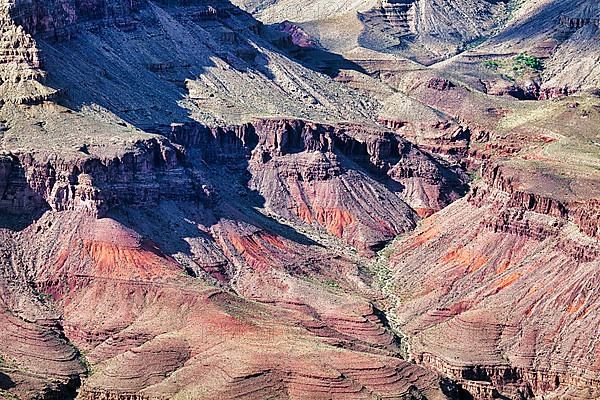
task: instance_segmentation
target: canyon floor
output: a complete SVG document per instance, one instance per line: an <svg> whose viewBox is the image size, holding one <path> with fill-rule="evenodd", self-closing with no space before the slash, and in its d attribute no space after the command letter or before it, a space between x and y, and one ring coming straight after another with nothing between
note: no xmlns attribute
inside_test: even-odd
<svg viewBox="0 0 600 400"><path fill-rule="evenodd" d="M222 399L406 399L600 399L600 8L595 0L375 0L371 1L229 0L0 0L0 398L109 400Z"/></svg>

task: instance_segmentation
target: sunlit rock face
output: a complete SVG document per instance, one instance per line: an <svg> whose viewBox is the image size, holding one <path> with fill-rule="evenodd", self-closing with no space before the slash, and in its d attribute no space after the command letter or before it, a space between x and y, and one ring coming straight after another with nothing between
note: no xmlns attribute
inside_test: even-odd
<svg viewBox="0 0 600 400"><path fill-rule="evenodd" d="M5 1L0 8L0 321L0 397L51 399L463 399L598 398L597 282L600 203L598 159L600 107L596 69L597 7L589 2L437 1L335 2L255 1L54 1Z"/></svg>

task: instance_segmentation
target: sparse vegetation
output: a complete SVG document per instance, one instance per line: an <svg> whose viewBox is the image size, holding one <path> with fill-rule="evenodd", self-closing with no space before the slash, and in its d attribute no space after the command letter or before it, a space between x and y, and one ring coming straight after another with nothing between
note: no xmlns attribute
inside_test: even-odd
<svg viewBox="0 0 600 400"><path fill-rule="evenodd" d="M513 58L513 71L521 73L528 69L535 71L540 71L544 68L542 62L538 57L531 56L526 53L521 53Z"/></svg>
<svg viewBox="0 0 600 400"><path fill-rule="evenodd" d="M481 180L481 176L480 171L479 169L471 171L468 173L471 183L475 183Z"/></svg>
<svg viewBox="0 0 600 400"><path fill-rule="evenodd" d="M329 287L337 290L341 289L341 287L338 282L335 281L331 279L326 279L324 283Z"/></svg>
<svg viewBox="0 0 600 400"><path fill-rule="evenodd" d="M500 67L500 63L498 61L492 60L487 60L482 63L482 65L486 68L496 70Z"/></svg>
<svg viewBox="0 0 600 400"><path fill-rule="evenodd" d="M86 353L82 351L79 351L80 359L81 364L82 364L85 369L88 376L89 376L93 375L93 371L91 363L88 361Z"/></svg>
<svg viewBox="0 0 600 400"><path fill-rule="evenodd" d="M482 67L495 72L502 76L503 79L512 82L517 82L524 78L531 78L531 77L539 74L544 68L542 60L537 57L529 55L526 53L521 53L509 59L490 59L482 61L481 65Z"/></svg>
<svg viewBox="0 0 600 400"><path fill-rule="evenodd" d="M6 390L2 389L0 389L0 397L1 399L12 400L22 400L18 396Z"/></svg>
<svg viewBox="0 0 600 400"><path fill-rule="evenodd" d="M378 286L382 288L388 287L392 282L393 273L388 267L390 260L391 255L394 253L394 240L392 243L388 244L385 248L378 252L378 256L376 260L371 267L374 271Z"/></svg>
<svg viewBox="0 0 600 400"><path fill-rule="evenodd" d="M53 297L51 294L45 293L39 293L38 298L39 296L40 301L44 302L45 303L50 301L54 298Z"/></svg>

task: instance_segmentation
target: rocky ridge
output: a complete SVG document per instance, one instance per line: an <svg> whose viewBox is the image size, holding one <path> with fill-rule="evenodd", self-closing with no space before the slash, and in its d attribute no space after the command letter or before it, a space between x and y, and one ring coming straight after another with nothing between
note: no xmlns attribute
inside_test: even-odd
<svg viewBox="0 0 600 400"><path fill-rule="evenodd" d="M526 45L549 33L556 21L573 30L572 44L588 43L577 38L595 25L556 18L558 6L524 4L508 22L497 18L511 3L451 2L452 9L467 16L452 20L456 35L434 29L440 4L403 3L331 5L325 19L303 23L273 30L225 1L104 3L18 1L3 9L1 80L7 94L0 110L0 233L2 237L0 304L8 329L0 339L0 395L77 398L430 398L594 398L597 394L595 267L598 262L597 124L600 109L595 98L585 95L554 101L527 102L493 94L471 69L482 60L469 52L430 67L423 65L454 54L471 41L492 33L510 44L523 15L534 16L523 30ZM365 19L359 33L381 45L380 29L413 46L393 54L358 48L346 53L351 61L332 54L328 36L310 37L335 25L340 12L344 21ZM494 40L474 48L489 53ZM398 234L394 244L372 257ZM270 3L256 5L268 15ZM474 181L467 193L467 172ZM317 53L320 64L309 61Z"/></svg>
<svg viewBox="0 0 600 400"><path fill-rule="evenodd" d="M416 361L440 371L464 384L466 389L480 398L491 398L499 394L513 398L528 398L532 396L585 396L587 388L596 388L597 372L593 363L595 356L594 315L588 307L594 307L594 274L588 273L598 263L597 218L594 202L581 206L590 212L584 222L580 217L580 204L568 204L530 192L519 191L517 183L503 177L501 167L491 165L483 167L482 180L466 198L450 206L411 235L400 240L395 245L390 264L398 303L396 310L401 329L411 335L411 352ZM426 253L426 267L416 271L413 258L417 253L420 260ZM459 337L471 337L469 344L461 345ZM560 320L555 318L556 313L562 314Z"/></svg>

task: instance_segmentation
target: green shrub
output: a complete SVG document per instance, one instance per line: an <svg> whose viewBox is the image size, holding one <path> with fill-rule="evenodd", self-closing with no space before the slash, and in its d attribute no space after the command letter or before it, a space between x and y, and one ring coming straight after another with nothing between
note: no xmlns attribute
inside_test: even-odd
<svg viewBox="0 0 600 400"><path fill-rule="evenodd" d="M45 293L39 293L38 296L39 300L45 303L49 302L53 300L53 296L51 294Z"/></svg>
<svg viewBox="0 0 600 400"><path fill-rule="evenodd" d="M513 63L513 70L518 71L523 70L528 68L536 71L540 71L544 68L542 62L538 57L530 56L525 53L521 53L515 57L514 56Z"/></svg>
<svg viewBox="0 0 600 400"><path fill-rule="evenodd" d="M329 287L333 289L341 289L341 288L340 284L333 280L329 279L327 279L324 283Z"/></svg>
<svg viewBox="0 0 600 400"><path fill-rule="evenodd" d="M494 60L487 60L482 63L484 67L489 69L493 69L495 70L499 68L500 66L499 62Z"/></svg>

